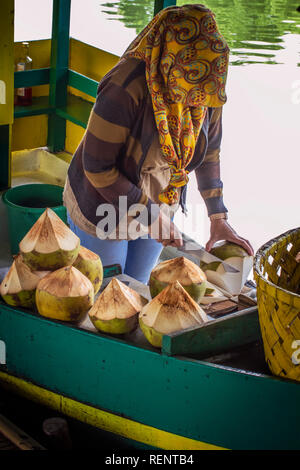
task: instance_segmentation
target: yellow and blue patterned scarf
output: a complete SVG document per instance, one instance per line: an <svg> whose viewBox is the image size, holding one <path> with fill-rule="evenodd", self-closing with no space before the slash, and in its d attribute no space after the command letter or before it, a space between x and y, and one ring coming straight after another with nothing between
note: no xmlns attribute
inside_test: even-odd
<svg viewBox="0 0 300 470"><path fill-rule="evenodd" d="M226 102L225 87L229 57L229 49L226 42L218 30L214 14L203 5L186 5L182 7L169 7L159 12L130 45L123 56L142 59L146 65L146 79L152 102L154 114L162 152L171 170L171 176L169 184L158 196L161 201L170 205L178 202L178 193L176 188L183 186L188 183L188 178L186 168L193 157L195 147L208 107L220 107Z"/></svg>

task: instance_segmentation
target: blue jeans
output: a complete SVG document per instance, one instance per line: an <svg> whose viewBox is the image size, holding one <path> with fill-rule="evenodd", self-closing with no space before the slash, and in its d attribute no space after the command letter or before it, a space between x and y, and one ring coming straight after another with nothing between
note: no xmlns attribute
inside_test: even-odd
<svg viewBox="0 0 300 470"><path fill-rule="evenodd" d="M153 268L156 264L162 251L163 245L150 237L146 239L140 238L131 241L123 240L119 241L111 240L103 240L88 234L76 226L67 213L68 222L70 229L81 239L81 245L98 254L102 261L103 266L118 264L122 267L122 272L147 285L150 274Z"/></svg>

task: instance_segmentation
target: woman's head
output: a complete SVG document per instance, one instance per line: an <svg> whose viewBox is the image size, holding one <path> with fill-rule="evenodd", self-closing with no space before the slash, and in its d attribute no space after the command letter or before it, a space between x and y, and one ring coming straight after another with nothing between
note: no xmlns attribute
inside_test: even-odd
<svg viewBox="0 0 300 470"><path fill-rule="evenodd" d="M146 62L146 69L149 81L154 81L154 86L162 88L172 102L180 102L184 105L191 106L201 105L215 107L223 105L226 100L225 90L229 53L229 49L225 40L219 31L215 20L215 16L209 9L202 5L185 5L181 7L173 6L160 11L131 44L124 55L140 58Z"/></svg>
<svg viewBox="0 0 300 470"><path fill-rule="evenodd" d="M161 192L159 197L161 201L170 204L177 203L179 196L177 188L187 184L188 180L186 169L193 156L198 136L205 118L208 107L220 107L226 102L225 87L229 55L229 49L223 37L218 30L214 14L203 5L186 5L182 7L170 7L159 12L130 45L123 57L133 57L143 60L146 65L146 79L151 99L162 152L170 168L171 176L169 185Z"/></svg>

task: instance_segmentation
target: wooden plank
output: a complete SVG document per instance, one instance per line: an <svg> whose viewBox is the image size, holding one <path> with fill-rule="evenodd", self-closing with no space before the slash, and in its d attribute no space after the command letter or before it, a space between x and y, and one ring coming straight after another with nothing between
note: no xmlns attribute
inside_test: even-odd
<svg viewBox="0 0 300 470"><path fill-rule="evenodd" d="M33 97L32 100L32 105L28 106L15 106L14 118L15 117L16 118L46 114L50 114L53 110L49 104L49 97L47 96L40 96L38 97Z"/></svg>
<svg viewBox="0 0 300 470"><path fill-rule="evenodd" d="M83 75L79 73L69 69L68 72L68 85L72 87L93 97L96 97L98 85L98 81L94 80Z"/></svg>
<svg viewBox="0 0 300 470"><path fill-rule="evenodd" d="M257 307L253 307L239 312L228 315L223 318L216 319L197 328L193 328L169 335L163 336L162 352L169 355L183 355L188 354L197 355L198 359L229 351L233 349L256 341L261 338L260 331Z"/></svg>
<svg viewBox="0 0 300 470"><path fill-rule="evenodd" d="M154 3L154 15L155 15L161 10L167 7L171 6L176 5L176 0L155 0Z"/></svg>
<svg viewBox="0 0 300 470"><path fill-rule="evenodd" d="M0 414L0 433L20 450L46 450L45 448L32 438L25 432L18 427L4 416Z"/></svg>
<svg viewBox="0 0 300 470"><path fill-rule="evenodd" d="M3 436L0 431L0 451L19 451L18 447L16 446L4 436Z"/></svg>
<svg viewBox="0 0 300 470"><path fill-rule="evenodd" d="M60 107L56 109L56 113L60 118L71 121L71 122L84 128L86 127L89 117L93 104L93 103L86 101L81 98L74 95L68 94L67 98L67 102L66 106Z"/></svg>
<svg viewBox="0 0 300 470"><path fill-rule="evenodd" d="M42 69L37 69L21 71L14 73L14 88L27 87L36 86L41 85L48 84L50 79L50 68L40 68Z"/></svg>
<svg viewBox="0 0 300 470"><path fill-rule="evenodd" d="M53 0L52 34L51 47L50 87L49 92L49 98L50 106L56 109L65 106L67 101L68 68L69 54L69 38L70 16L70 0ZM48 124L48 146L50 150L55 152L63 150L65 146L66 126L66 120L56 113L49 115Z"/></svg>
<svg viewBox="0 0 300 470"><path fill-rule="evenodd" d="M104 278L111 277L121 274L122 274L122 269L120 265L118 264L113 264L115 265L104 266L103 269L103 276Z"/></svg>
<svg viewBox="0 0 300 470"><path fill-rule="evenodd" d="M11 126L13 122L14 92L14 42L14 0L8 0L0 3L0 55L0 190L8 189L11 185L11 174L10 170L11 162Z"/></svg>

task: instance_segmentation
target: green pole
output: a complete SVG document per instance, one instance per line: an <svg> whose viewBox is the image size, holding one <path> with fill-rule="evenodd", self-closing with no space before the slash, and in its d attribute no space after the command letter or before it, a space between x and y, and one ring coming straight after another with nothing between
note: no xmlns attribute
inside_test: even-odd
<svg viewBox="0 0 300 470"><path fill-rule="evenodd" d="M154 15L155 15L161 10L170 6L176 5L176 0L155 0L154 7Z"/></svg>
<svg viewBox="0 0 300 470"><path fill-rule="evenodd" d="M56 109L65 107L67 103L68 66L69 62L69 42L70 12L71 0L53 0L52 36L51 49L50 78L49 105L55 110L48 118L48 146L50 150L54 152L63 150L65 146L66 126L66 120L56 114Z"/></svg>

